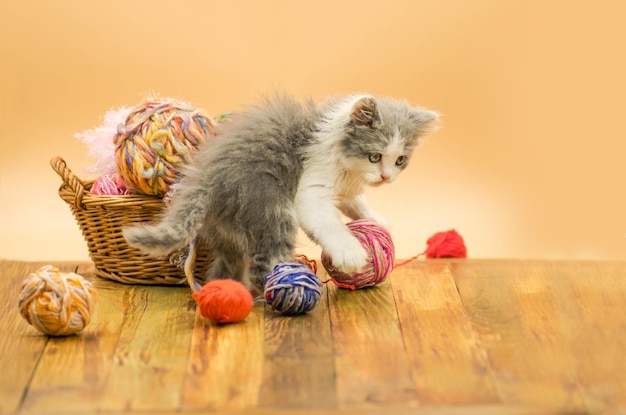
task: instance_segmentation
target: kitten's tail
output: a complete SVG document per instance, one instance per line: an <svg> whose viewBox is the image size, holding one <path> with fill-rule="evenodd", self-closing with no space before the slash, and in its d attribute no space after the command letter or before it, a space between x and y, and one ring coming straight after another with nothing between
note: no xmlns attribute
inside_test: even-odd
<svg viewBox="0 0 626 415"><path fill-rule="evenodd" d="M145 224L123 228L123 234L128 243L146 253L156 256L166 255L189 244L199 231L203 224L207 211L206 203L198 203L199 199L181 197L174 201L162 217L160 222L153 224Z"/></svg>

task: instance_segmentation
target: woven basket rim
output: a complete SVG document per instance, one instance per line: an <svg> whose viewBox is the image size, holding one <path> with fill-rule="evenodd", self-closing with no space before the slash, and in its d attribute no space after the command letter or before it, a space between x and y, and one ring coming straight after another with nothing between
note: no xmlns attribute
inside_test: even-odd
<svg viewBox="0 0 626 415"><path fill-rule="evenodd" d="M122 234L122 227L155 220L165 207L163 200L160 196L134 195L96 195L89 193L94 181L84 181L74 175L62 158L58 156L51 160L52 169L62 178L62 183L58 190L59 197L68 204L88 246L89 254L96 268L96 275L108 279L127 284L158 285L173 285L177 286L188 285L184 270L167 257L151 257L128 245ZM201 246L195 257L195 267L201 272L206 272L211 262L211 258L207 249Z"/></svg>

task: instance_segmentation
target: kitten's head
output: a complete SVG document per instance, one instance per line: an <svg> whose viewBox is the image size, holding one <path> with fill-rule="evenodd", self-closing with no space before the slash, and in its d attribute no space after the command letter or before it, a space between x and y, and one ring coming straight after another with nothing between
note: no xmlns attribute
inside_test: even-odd
<svg viewBox="0 0 626 415"><path fill-rule="evenodd" d="M393 182L407 166L420 137L434 130L439 115L435 112L423 109L410 107L407 102L386 98L376 99L370 96L360 96L350 100L345 107L344 117L343 128L339 144L342 155L342 161L347 170L353 174L360 175L365 183L372 186Z"/></svg>

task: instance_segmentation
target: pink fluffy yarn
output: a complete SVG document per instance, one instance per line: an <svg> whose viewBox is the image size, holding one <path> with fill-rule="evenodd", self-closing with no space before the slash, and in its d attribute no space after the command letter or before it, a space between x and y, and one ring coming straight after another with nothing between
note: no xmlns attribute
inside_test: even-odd
<svg viewBox="0 0 626 415"><path fill-rule="evenodd" d="M332 279L339 287L344 288L356 289L373 286L382 283L394 268L395 248L390 234L386 229L371 221L367 220L357 220L347 224L348 227L366 250L369 254L369 261L366 265L360 272L353 274L348 274L335 267L332 263L330 254L322 251L321 261L324 267Z"/></svg>
<svg viewBox="0 0 626 415"><path fill-rule="evenodd" d="M96 127L92 129L75 134L75 137L80 140L87 146L88 154L95 162L93 165L85 169L86 174L103 175L116 172L117 168L115 158L115 146L113 139L116 135L118 126L123 123L132 109L131 107L123 106L118 108L112 108L104 114L102 125Z"/></svg>

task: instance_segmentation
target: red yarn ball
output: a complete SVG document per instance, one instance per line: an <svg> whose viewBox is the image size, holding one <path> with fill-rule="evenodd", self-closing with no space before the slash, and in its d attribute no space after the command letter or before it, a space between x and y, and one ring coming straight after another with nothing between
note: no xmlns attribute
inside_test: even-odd
<svg viewBox="0 0 626 415"><path fill-rule="evenodd" d="M347 224L354 236L358 239L369 254L369 260L362 270L353 274L348 274L337 268L332 263L330 253L322 252L321 261L324 267L334 282L341 288L346 288L355 289L373 286L383 282L393 269L395 254L395 248L390 233L383 227L371 221L362 219L353 221Z"/></svg>
<svg viewBox="0 0 626 415"><path fill-rule="evenodd" d="M462 237L456 230L452 229L444 232L439 232L430 237L427 241L427 248L425 252L426 258L467 258L467 250Z"/></svg>
<svg viewBox="0 0 626 415"><path fill-rule="evenodd" d="M198 303L201 315L210 320L221 324L239 322L245 319L250 313L254 304L252 296L246 287L241 283L237 281L229 279L218 279L210 282L203 286L201 290L193 293L192 298Z"/></svg>

